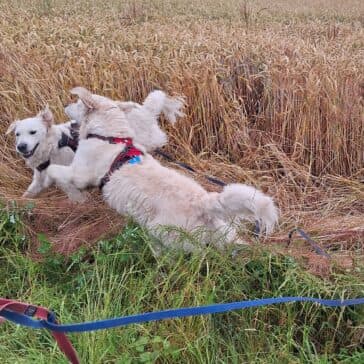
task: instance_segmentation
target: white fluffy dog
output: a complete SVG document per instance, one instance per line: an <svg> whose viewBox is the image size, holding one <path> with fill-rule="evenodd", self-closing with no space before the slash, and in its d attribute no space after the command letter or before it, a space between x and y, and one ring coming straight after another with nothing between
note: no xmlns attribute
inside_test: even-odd
<svg viewBox="0 0 364 364"><path fill-rule="evenodd" d="M134 131L135 139L135 143L141 145L149 152L161 147L167 143L167 136L165 132L161 130L157 120L162 112L168 121L172 124L176 123L176 118L184 115L181 110L183 106L183 99L179 97L174 98L170 97L162 91L156 90L150 93L144 101L142 105L134 102L130 102L113 101L125 113L130 126ZM65 109L66 114L73 120L81 122L83 116L87 110L82 101L78 100L77 102L68 105ZM99 95L93 94L93 98L101 103L104 102L113 102L111 99Z"/></svg>
<svg viewBox="0 0 364 364"><path fill-rule="evenodd" d="M14 130L16 137L16 148L19 154L25 159L26 163L33 171L33 177L32 182L22 197L34 197L53 183L46 175L45 170L50 164L69 165L73 158L78 142L74 133L85 110L82 101L68 105L65 109L66 113L73 121L55 125L52 113L47 107L35 117L15 121L8 127L7 134ZM183 103L182 98L171 98L161 91L153 91L147 97L142 105L130 101L124 102L118 101L114 103L126 114L129 121L138 136L137 141L149 151L153 150L166 144L168 136L159 128L158 118L163 112L169 122L175 123L177 116L183 116L181 110ZM100 100L110 100L102 96L97 95L93 96Z"/></svg>
<svg viewBox="0 0 364 364"><path fill-rule="evenodd" d="M73 200L83 201L81 190L89 186L97 186L103 184L102 191L104 199L109 205L120 213L132 216L136 221L145 226L155 235L163 225L175 226L191 231L201 228L225 234L228 241L235 241L236 233L229 222L233 220L258 220L267 233L273 230L278 218L278 212L271 198L250 186L239 184L232 184L225 187L221 193L209 193L192 179L172 169L164 167L141 147L131 142L136 136L125 115L112 101L98 98L79 86L71 91L79 96L84 108L80 129L80 143L74 159L70 166L51 165L46 172ZM161 236L164 244L169 245L173 242L174 236L166 234ZM187 250L193 249L189 246L183 247Z"/></svg>
<svg viewBox="0 0 364 364"><path fill-rule="evenodd" d="M48 106L34 117L15 121L11 123L6 133L14 131L16 138L16 150L25 160L27 165L33 170L33 178L31 183L22 197L33 197L52 184L45 171L47 167L51 164L69 165L73 159L74 153L73 149L68 145L62 145L59 143L65 139L72 140L71 129L72 123L68 122L63 124L55 125L53 115Z"/></svg>

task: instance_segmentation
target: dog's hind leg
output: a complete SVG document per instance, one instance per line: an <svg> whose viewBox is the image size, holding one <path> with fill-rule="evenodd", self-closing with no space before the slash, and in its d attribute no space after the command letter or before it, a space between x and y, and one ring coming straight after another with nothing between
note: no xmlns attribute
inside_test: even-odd
<svg viewBox="0 0 364 364"><path fill-rule="evenodd" d="M223 191L219 194L215 193L209 193L209 197L206 201L206 210L211 216L218 217L224 220L239 219L251 221L258 220L267 234L272 232L278 221L278 210L271 197L268 196L251 186L240 184L231 184L224 187Z"/></svg>
<svg viewBox="0 0 364 364"><path fill-rule="evenodd" d="M240 243L240 239L238 235L237 231L232 222L230 223L227 222L221 219L215 219L213 223L215 233L215 237L213 240L214 245L218 248L221 249L225 248L226 246L231 244Z"/></svg>

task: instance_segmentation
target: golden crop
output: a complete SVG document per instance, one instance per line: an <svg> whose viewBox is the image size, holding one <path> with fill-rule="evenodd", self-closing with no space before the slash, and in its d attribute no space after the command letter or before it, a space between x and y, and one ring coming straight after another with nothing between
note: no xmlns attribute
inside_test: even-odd
<svg viewBox="0 0 364 364"><path fill-rule="evenodd" d="M345 242L363 240L364 200L363 182L364 148L364 5L362 1L317 0L295 1L186 1L22 1L0 2L0 103L1 135L0 194L6 201L18 199L30 180L30 174L14 152L12 137L3 136L8 124L15 119L33 115L48 102L59 121L64 121L63 106L70 100L69 89L80 84L100 94L117 99L140 101L154 88L186 96L186 116L173 127L165 125L171 140L166 150L179 160L189 163L199 170L226 180L251 183L273 195L282 210L281 228L275 239L281 239L291 227L298 225L349 250ZM62 195L54 190L36 201L36 230L45 230L57 241L74 246L86 240L93 241L103 233L120 227L119 219L98 201L88 206L77 206L70 210ZM90 229L95 222L99 228Z"/></svg>

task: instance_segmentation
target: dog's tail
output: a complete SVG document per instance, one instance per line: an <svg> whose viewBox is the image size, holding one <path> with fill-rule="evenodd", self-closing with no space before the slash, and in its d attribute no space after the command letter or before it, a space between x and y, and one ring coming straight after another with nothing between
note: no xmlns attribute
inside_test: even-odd
<svg viewBox="0 0 364 364"><path fill-rule="evenodd" d="M251 186L240 184L231 184L224 187L223 191L220 193L209 193L206 205L207 212L212 215L224 219L234 219L238 218L253 221L258 220L261 226L262 231L265 230L267 234L271 233L278 221L278 210L271 197L268 196Z"/></svg>
<svg viewBox="0 0 364 364"><path fill-rule="evenodd" d="M173 124L176 122L176 118L184 116L184 114L182 111L184 104L183 98L179 97L174 98L170 97L164 92L159 90L155 90L150 93L144 101L143 106L146 107L157 119L162 112L168 121Z"/></svg>

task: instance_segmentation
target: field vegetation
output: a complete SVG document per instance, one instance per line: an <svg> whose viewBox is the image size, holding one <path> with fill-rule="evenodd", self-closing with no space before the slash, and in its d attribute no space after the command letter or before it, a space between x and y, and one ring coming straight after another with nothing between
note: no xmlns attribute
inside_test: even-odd
<svg viewBox="0 0 364 364"><path fill-rule="evenodd" d="M364 206L364 2L359 0L246 1L232 0L136 0L132 1L0 0L0 272L0 294L51 307L56 310L63 322L82 321L167 308L282 295L305 295L327 297L364 297L363 272ZM67 120L62 108L71 100L69 90L77 84L114 99L142 101L151 90L158 88L175 95L185 95L185 116L173 127L161 120L169 136L169 143L164 149L176 159L188 163L202 173L193 175L210 190L219 190L202 179L202 174L212 175L226 181L252 184L273 196L281 211L280 225L270 238L254 239L248 224L242 232L251 245L237 251L217 252L210 248L200 255L186 256L179 252L169 252L158 258L153 258L149 234L108 209L102 202L97 191L88 205L72 205L59 190L52 188L34 201L20 198L31 179L31 174L14 152L13 137L4 135L10 121L35 115L47 102L59 122ZM214 316L132 326L115 330L71 336L84 363L128 363L157 362L230 363L252 362L363 363L364 314L361 308L330 309L308 304L293 304ZM66 362L47 333L33 332L7 324L0 331L0 361L7 363ZM286 245L288 232L295 227L302 227L333 257L330 261L313 253L308 245L296 237L290 247Z"/></svg>

